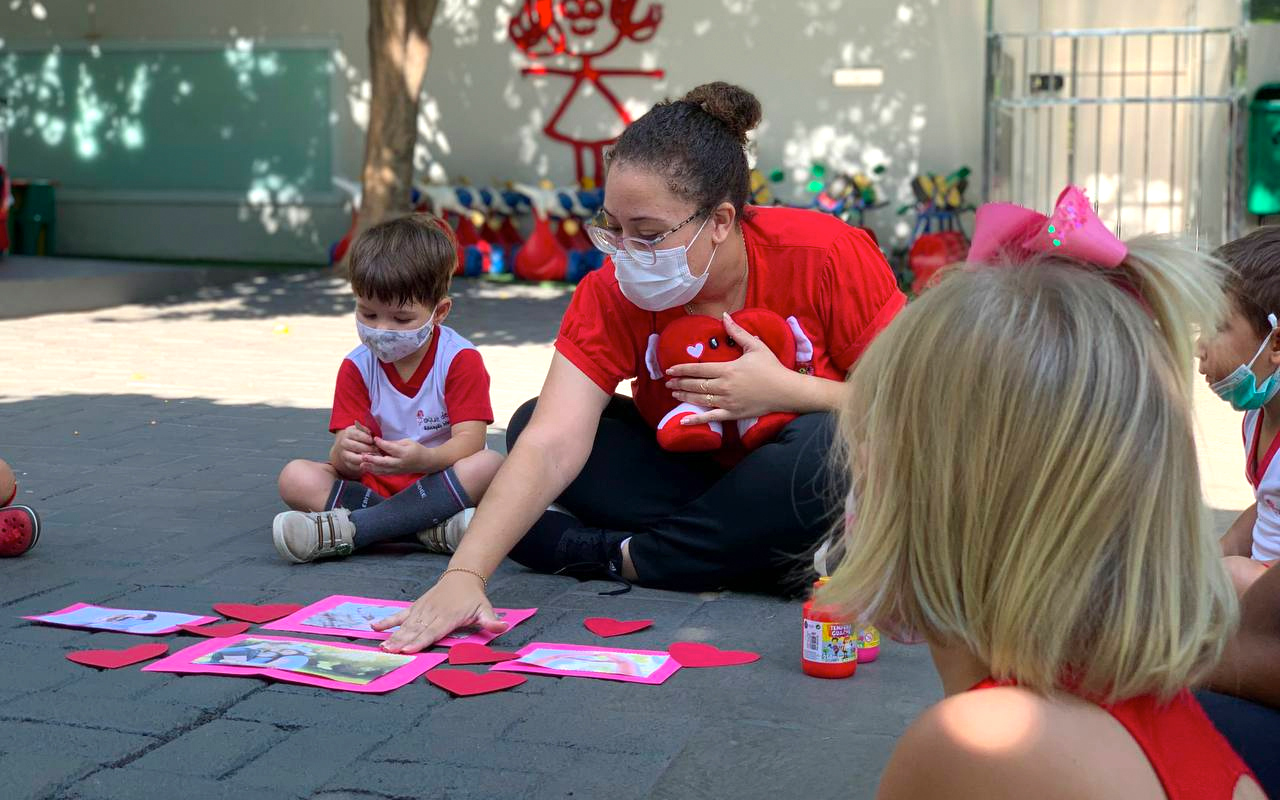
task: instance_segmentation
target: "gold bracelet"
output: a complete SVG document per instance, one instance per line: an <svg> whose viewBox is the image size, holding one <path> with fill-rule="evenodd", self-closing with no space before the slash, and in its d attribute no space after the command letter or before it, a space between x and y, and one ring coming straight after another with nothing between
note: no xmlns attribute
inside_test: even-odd
<svg viewBox="0 0 1280 800"><path fill-rule="evenodd" d="M441 574L441 578L442 578L452 572L459 572L471 574L480 579L482 583L482 590L487 590L487 578L479 572L477 571L466 568L462 568L450 567Z"/></svg>

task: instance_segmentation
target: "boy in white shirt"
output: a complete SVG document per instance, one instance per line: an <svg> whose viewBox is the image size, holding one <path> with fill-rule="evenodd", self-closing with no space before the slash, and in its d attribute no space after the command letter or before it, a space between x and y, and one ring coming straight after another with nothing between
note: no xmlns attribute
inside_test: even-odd
<svg viewBox="0 0 1280 800"><path fill-rule="evenodd" d="M350 248L349 265L351 285L356 298L356 329L362 344L348 354L339 371L329 429L336 435L327 463L298 460L288 463L278 479L282 498L293 510L275 516L272 541L281 557L297 563L346 555L374 543L406 539L420 542L433 552L452 553L473 511L503 459L485 448L486 426L493 421L488 376L478 349L443 323L452 308L448 292L457 263L456 244L447 225L431 215L415 214L381 223L360 235Z"/></svg>
<svg viewBox="0 0 1280 800"><path fill-rule="evenodd" d="M1266 226L1221 247L1216 255L1228 265L1227 289L1232 308L1213 336L1202 338L1199 348L1200 370L1216 394L1244 413L1243 426L1246 476L1254 490L1255 503L1241 514L1221 540L1229 571L1240 595L1280 557L1280 459L1275 458L1280 445L1280 338L1277 334L1277 317L1280 313L1280 226Z"/></svg>

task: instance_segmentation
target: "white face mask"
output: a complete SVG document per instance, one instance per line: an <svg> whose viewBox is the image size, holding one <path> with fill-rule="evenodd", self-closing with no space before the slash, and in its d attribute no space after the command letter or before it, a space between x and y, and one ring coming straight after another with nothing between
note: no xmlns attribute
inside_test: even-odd
<svg viewBox="0 0 1280 800"><path fill-rule="evenodd" d="M374 328L363 324L357 317L356 324L359 340L382 362L394 362L404 358L423 346L428 340L434 328L434 314L421 328L410 330L386 330Z"/></svg>
<svg viewBox="0 0 1280 800"><path fill-rule="evenodd" d="M688 245L655 250L655 264L642 266L624 249L619 249L612 257L621 291L630 302L644 310L655 312L685 305L696 297L707 281L718 244L714 249L703 273L695 277L690 270L687 257L688 250L700 235L710 218L708 217Z"/></svg>

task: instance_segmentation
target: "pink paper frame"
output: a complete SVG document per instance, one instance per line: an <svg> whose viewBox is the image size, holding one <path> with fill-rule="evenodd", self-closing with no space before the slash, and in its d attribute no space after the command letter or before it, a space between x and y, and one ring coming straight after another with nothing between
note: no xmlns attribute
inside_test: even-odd
<svg viewBox="0 0 1280 800"><path fill-rule="evenodd" d="M344 603L355 603L406 608L411 606L412 602L387 600L359 596L331 595L283 618L261 626L263 630L282 631L318 635L383 640L389 639L393 633L344 628L335 628L307 625L304 621L315 615L336 607ZM458 644L487 644L537 613L537 608L519 609L495 609L496 612L505 612L509 628L501 634L482 631L457 639L442 639L434 646L449 647Z"/></svg>
<svg viewBox="0 0 1280 800"><path fill-rule="evenodd" d="M410 656L414 660L365 685L348 683L286 670L249 666L229 666L194 663L196 659L248 639L275 641L309 641L292 637L281 637L247 633L231 637L212 639L198 643L144 667L142 671L188 674L211 674L241 677L261 677L279 681L341 691L364 693L383 693L397 689L415 680L447 659L447 655L435 653L422 653ZM381 648L337 642L313 642L328 647L384 653Z"/></svg>
<svg viewBox="0 0 1280 800"><path fill-rule="evenodd" d="M522 657L538 649L550 649L576 651L624 653L667 657L666 663L648 677L606 674L586 671L550 669L528 664L523 664L516 660L499 663L491 667L489 671L515 672L554 676L566 676L591 678L652 685L662 684L672 675L681 669L681 665L666 651L657 651L632 648L618 648L539 642L535 642L526 645L515 652Z"/></svg>
<svg viewBox="0 0 1280 800"><path fill-rule="evenodd" d="M22 616L22 619L53 626L95 631L146 636L160 636L179 632L180 628L175 625L160 630L147 632L127 630L120 630L88 624L66 623L46 618L62 614L68 614L86 608L98 608L107 611L132 612L140 612L160 614L180 614L194 619L180 624L197 625L204 625L211 622L222 621L220 617L189 614L185 612L175 612L150 609L123 609L80 602L52 612L38 615Z"/></svg>

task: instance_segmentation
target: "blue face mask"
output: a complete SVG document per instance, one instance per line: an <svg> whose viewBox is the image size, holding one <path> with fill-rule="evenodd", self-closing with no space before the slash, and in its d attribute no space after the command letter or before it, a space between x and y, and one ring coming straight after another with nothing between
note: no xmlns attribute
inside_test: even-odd
<svg viewBox="0 0 1280 800"><path fill-rule="evenodd" d="M1257 409L1265 405L1280 392L1280 371L1274 372L1258 386L1252 367L1254 363L1268 347L1278 326L1277 317L1270 313L1268 320L1272 327L1262 344L1248 364L1241 365L1225 378L1211 385L1211 389L1221 398L1230 403L1236 411L1245 411Z"/></svg>

